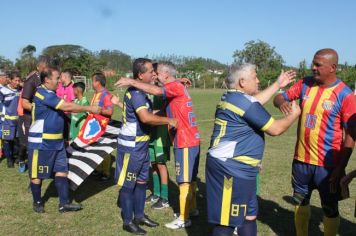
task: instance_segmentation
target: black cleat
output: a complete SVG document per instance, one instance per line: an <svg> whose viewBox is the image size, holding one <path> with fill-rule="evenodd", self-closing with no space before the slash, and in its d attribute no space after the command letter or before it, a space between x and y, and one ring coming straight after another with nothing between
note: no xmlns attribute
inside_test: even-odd
<svg viewBox="0 0 356 236"><path fill-rule="evenodd" d="M45 213L44 206L42 202L34 202L33 205L33 210L38 213Z"/></svg>
<svg viewBox="0 0 356 236"><path fill-rule="evenodd" d="M62 213L74 211L78 211L82 209L82 205L77 203L67 203L69 204L65 204L61 206L60 204L59 208L59 212Z"/></svg>
<svg viewBox="0 0 356 236"><path fill-rule="evenodd" d="M149 227L156 227L160 224L156 222L150 219L149 219L147 215L145 215L140 219L138 219L134 218L133 222L137 225L145 225Z"/></svg>
<svg viewBox="0 0 356 236"><path fill-rule="evenodd" d="M123 226L123 230L131 233L137 235L145 235L147 232L138 226L136 225L132 222L128 223L130 224L124 224Z"/></svg>

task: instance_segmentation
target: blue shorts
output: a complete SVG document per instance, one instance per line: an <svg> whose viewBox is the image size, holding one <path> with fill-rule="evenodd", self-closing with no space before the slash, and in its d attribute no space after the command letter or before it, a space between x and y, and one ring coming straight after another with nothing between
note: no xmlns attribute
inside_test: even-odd
<svg viewBox="0 0 356 236"><path fill-rule="evenodd" d="M195 147L183 148L174 148L175 164L176 176L176 180L178 184L183 183L189 183L193 181L196 181L196 179L198 172L199 161L200 151L200 146L193 146Z"/></svg>
<svg viewBox="0 0 356 236"><path fill-rule="evenodd" d="M257 216L258 210L258 205L256 193L256 178L245 179L233 173L240 170L231 171L231 169L226 167L226 162L209 156L208 153L206 163L206 183L207 201L208 221L209 223L235 227L241 226L245 220L245 216Z"/></svg>
<svg viewBox="0 0 356 236"><path fill-rule="evenodd" d="M35 179L47 179L53 177L53 173L57 172L61 172L68 173L68 161L67 154L65 148L64 148L60 150L48 150L28 149L29 171L30 178Z"/></svg>
<svg viewBox="0 0 356 236"><path fill-rule="evenodd" d="M12 126L3 124L2 131L2 139L7 140L14 140L16 136L17 137L18 137L17 132L17 126Z"/></svg>
<svg viewBox="0 0 356 236"><path fill-rule="evenodd" d="M120 187L134 188L137 181L147 182L149 178L149 169L150 165L149 156L148 152L134 153L128 153L117 151L116 166L115 175L115 179L117 183Z"/></svg>
<svg viewBox="0 0 356 236"><path fill-rule="evenodd" d="M316 189L320 192L319 193L322 205L326 203L337 203L340 197L341 193L339 184L336 193L331 193L330 190L329 178L334 168L328 168L309 164L294 160L292 166L292 185L295 193L303 194L307 199L310 199L313 190Z"/></svg>

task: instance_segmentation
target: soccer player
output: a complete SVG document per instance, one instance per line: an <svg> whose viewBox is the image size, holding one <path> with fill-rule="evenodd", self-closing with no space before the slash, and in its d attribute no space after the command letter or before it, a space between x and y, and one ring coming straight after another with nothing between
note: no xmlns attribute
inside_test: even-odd
<svg viewBox="0 0 356 236"><path fill-rule="evenodd" d="M100 113L100 108L96 106L81 106L74 103L68 103L56 96L55 92L58 85L59 71L54 68L49 68L40 73L41 86L37 88L37 91L33 99L33 106L32 110L33 118L33 122L29 131L28 146L29 168L29 174L31 181L31 190L33 198L33 208L36 213L44 213L44 204L41 198L41 188L42 180L54 176L56 186L59 197L59 212L76 211L81 209L81 204L69 203L67 174L68 172L68 162L65 148L63 135L64 127L64 111L71 112L81 112L85 111L95 113Z"/></svg>
<svg viewBox="0 0 356 236"><path fill-rule="evenodd" d="M292 167L292 184L294 191L293 198L296 204L295 211L295 224L297 235L308 235L308 226L310 215L310 208L309 203L312 192L315 188L318 190L324 215L323 221L324 225L324 235L336 235L338 230L340 220L338 208L338 204L340 189L339 182L341 177L345 172L345 168L354 147L354 141L351 136L348 129L348 125L355 122L356 105L354 95L351 89L336 76L338 61L338 55L336 51L332 49L320 49L314 56L312 64L313 76L301 79L285 92L275 97L274 103L284 114L289 112L289 102L294 100L299 99L302 113L299 119L297 140Z"/></svg>
<svg viewBox="0 0 356 236"><path fill-rule="evenodd" d="M264 149L264 133L274 136L279 135L288 129L297 118L300 113L300 109L295 103L289 115L279 120L273 119L263 106L279 89L287 85L296 74L292 71L282 72L276 82L262 92L258 92L259 81L256 72L256 66L251 64L244 64L240 65L232 65L225 81L229 90L222 95L221 99L216 108L214 127L206 162L206 182L208 213L208 221L215 225L213 232L214 236L232 235L235 227L238 227L238 236L250 236L257 235L257 229L256 220L258 208L256 193L256 176L259 171L259 164L261 163Z"/></svg>
<svg viewBox="0 0 356 236"><path fill-rule="evenodd" d="M176 180L179 185L180 195L179 194L180 206L180 216L171 222L166 224L165 226L172 229L177 229L190 226L192 221L188 218L190 213L195 216L199 214L196 204L196 179L198 171L200 148L200 138L194 113L192 100L187 90L180 80L176 80L176 69L174 64L167 62L158 64L157 73L157 78L164 85L161 87L126 78L122 78L115 84L120 87L129 85L137 88L149 94L157 96L163 96L167 101L166 113L168 117L172 117L178 120L178 125L174 135L174 150L176 173Z"/></svg>
<svg viewBox="0 0 356 236"><path fill-rule="evenodd" d="M74 140L77 136L85 120L86 116L87 116L85 112L80 112L82 113L72 113L71 116L70 135L70 140ZM87 99L83 94L85 90L85 84L82 82L78 82L73 84L73 88L75 100L73 102L79 105L86 106L90 105L88 100Z"/></svg>
<svg viewBox="0 0 356 236"><path fill-rule="evenodd" d="M149 151L150 159L152 170L152 183L153 187L152 194L146 198L146 202L153 202L152 209L161 209L169 207L168 194L168 170L166 164L166 162L170 160L170 148L171 144L167 126L165 125L163 126L157 126L151 128L151 135L149 147ZM157 96L149 95L152 102L153 110L161 110L164 106L164 101L161 96ZM158 63L154 63L153 66L157 75L157 69ZM156 77L155 82L158 86L160 84Z"/></svg>
<svg viewBox="0 0 356 236"><path fill-rule="evenodd" d="M100 115L104 116L110 119L113 113L113 105L111 101L112 96L110 92L105 88L106 84L106 78L104 74L100 72L99 72L92 74L92 86L95 92L91 101L91 105L95 105L101 107L101 111ZM107 181L110 179L111 159L111 155L107 155L102 162L96 169L99 175L99 179L102 181Z"/></svg>
<svg viewBox="0 0 356 236"><path fill-rule="evenodd" d="M133 87L129 87L125 93L124 97L123 118L123 125L118 137L118 144L116 166L116 173L115 177L120 188L119 195L119 203L122 210L123 226L124 230L135 234L139 234L143 235L147 232L138 226L145 225L151 227L155 227L159 224L151 220L144 214L144 210L147 180L149 176L149 155L148 153L150 125L169 125L173 127L177 127L177 121L166 117L157 116L152 113L152 106L150 101L145 93ZM144 83L151 83L155 73L150 59L142 58L137 58L133 64L133 74L134 80L142 81ZM132 220L134 212L134 219Z"/></svg>
<svg viewBox="0 0 356 236"><path fill-rule="evenodd" d="M7 159L7 165L10 169L14 167L15 158L18 158L17 153L18 155L18 141L17 128L18 116L17 109L19 97L19 89L20 77L18 73L14 72L10 75L9 85L0 88L0 101L4 107L4 120L2 123L2 138L4 142L4 153Z"/></svg>
<svg viewBox="0 0 356 236"><path fill-rule="evenodd" d="M2 131L2 124L4 117L4 109L3 105L0 100L0 103L0 136L0 158L4 156L3 152L3 148ZM0 89L4 87L7 83L8 75L4 71L0 70Z"/></svg>

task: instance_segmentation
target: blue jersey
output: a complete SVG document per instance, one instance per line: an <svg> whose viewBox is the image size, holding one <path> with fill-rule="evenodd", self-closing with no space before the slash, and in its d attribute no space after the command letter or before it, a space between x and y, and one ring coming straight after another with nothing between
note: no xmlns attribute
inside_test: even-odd
<svg viewBox="0 0 356 236"><path fill-rule="evenodd" d="M145 93L135 88L129 87L124 96L123 118L123 124L120 132L118 138L118 150L125 152L148 152L148 149L150 137L150 125L146 125L141 122L138 117L137 112L143 109L148 109L149 112L152 112L152 106L151 102L148 97Z"/></svg>
<svg viewBox="0 0 356 236"><path fill-rule="evenodd" d="M271 116L255 98L236 90L228 90L222 97L216 109L213 133L211 137L210 147L208 151L210 156L224 160L230 159L225 167L233 169L239 176L247 178L252 178L256 176L258 172L258 167L262 159L264 148L264 131L270 127L274 120Z"/></svg>
<svg viewBox="0 0 356 236"><path fill-rule="evenodd" d="M4 119L4 112L5 114L3 103L1 99L0 102L0 123L1 125ZM0 84L0 92L4 87L4 86Z"/></svg>
<svg viewBox="0 0 356 236"><path fill-rule="evenodd" d="M64 146L63 134L64 128L64 119L65 115L63 111L58 110L59 106L65 101L56 95L54 91L48 90L46 87L42 86L37 88L37 91L33 99L32 108L32 124L29 131L28 146L30 149L51 150L61 150Z"/></svg>
<svg viewBox="0 0 356 236"><path fill-rule="evenodd" d="M13 89L8 86L2 86L0 89L0 101L2 105L3 111L3 119L2 123L6 125L13 126L17 126L18 116L17 108L18 106L20 90L16 89Z"/></svg>

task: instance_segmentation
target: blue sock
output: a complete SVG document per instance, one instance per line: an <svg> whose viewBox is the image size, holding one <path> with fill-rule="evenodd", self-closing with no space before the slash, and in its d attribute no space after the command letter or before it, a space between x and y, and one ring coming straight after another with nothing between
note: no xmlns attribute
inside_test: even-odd
<svg viewBox="0 0 356 236"><path fill-rule="evenodd" d="M217 225L213 228L213 231L212 236L232 236L233 234L234 228L229 226Z"/></svg>
<svg viewBox="0 0 356 236"><path fill-rule="evenodd" d="M69 203L69 188L68 181L67 177L57 176L55 176L55 184L59 197L59 201L61 206L62 206Z"/></svg>
<svg viewBox="0 0 356 236"><path fill-rule="evenodd" d="M133 189L130 189L126 187L122 187L119 193L119 198L120 204L122 211L122 216L124 225L125 225L129 224L132 220L133 212Z"/></svg>
<svg viewBox="0 0 356 236"><path fill-rule="evenodd" d="M134 191L134 202L135 200L134 206L135 219L140 219L144 217L144 208L145 204L146 190L147 184L139 184L137 182Z"/></svg>
<svg viewBox="0 0 356 236"><path fill-rule="evenodd" d="M35 184L31 182L30 187L31 185L31 190L33 198L33 201L37 203L40 202L42 202L41 195L41 184Z"/></svg>
<svg viewBox="0 0 356 236"><path fill-rule="evenodd" d="M238 228L238 235L241 236L256 236L257 234L257 227L256 220L245 220L243 224Z"/></svg>

